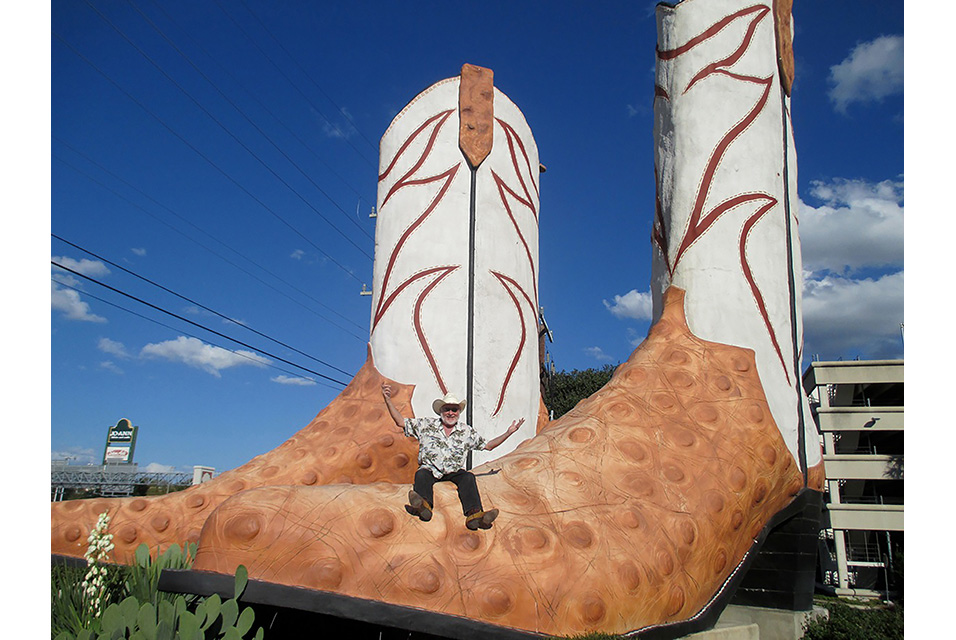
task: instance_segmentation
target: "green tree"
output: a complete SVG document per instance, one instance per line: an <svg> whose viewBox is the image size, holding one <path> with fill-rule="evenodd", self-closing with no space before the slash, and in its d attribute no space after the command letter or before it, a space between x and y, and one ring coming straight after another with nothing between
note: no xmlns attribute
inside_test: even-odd
<svg viewBox="0 0 956 640"><path fill-rule="evenodd" d="M588 397L603 387L610 379L617 366L608 364L599 369L591 368L583 370L561 371L554 373L545 386L545 404L553 414L553 418L557 419L572 409L579 401Z"/></svg>

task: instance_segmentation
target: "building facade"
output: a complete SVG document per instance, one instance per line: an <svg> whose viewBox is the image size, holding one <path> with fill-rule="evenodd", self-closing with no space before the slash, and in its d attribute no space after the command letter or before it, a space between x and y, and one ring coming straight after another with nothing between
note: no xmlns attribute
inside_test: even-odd
<svg viewBox="0 0 956 640"><path fill-rule="evenodd" d="M869 361L817 361L810 364L803 376L803 387L810 399L811 411L822 438L826 479L826 491L820 543L820 583L837 595L888 596L894 587L894 562L899 563L903 545L904 513L903 492L904 360L873 360Z"/></svg>

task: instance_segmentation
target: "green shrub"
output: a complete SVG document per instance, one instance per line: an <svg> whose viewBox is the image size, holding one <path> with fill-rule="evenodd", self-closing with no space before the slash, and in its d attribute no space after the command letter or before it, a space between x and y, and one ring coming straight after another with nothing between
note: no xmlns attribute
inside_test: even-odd
<svg viewBox="0 0 956 640"><path fill-rule="evenodd" d="M803 640L903 640L903 608L898 606L855 607L836 600L828 600L821 603L829 612L829 618L825 620L817 619L805 625Z"/></svg>

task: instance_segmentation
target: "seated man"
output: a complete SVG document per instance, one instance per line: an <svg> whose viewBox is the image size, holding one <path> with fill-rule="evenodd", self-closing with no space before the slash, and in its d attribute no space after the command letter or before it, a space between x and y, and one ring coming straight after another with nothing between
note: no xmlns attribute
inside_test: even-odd
<svg viewBox="0 0 956 640"><path fill-rule="evenodd" d="M519 429L525 418L513 422L506 432L488 442L473 427L459 420L460 414L466 404L465 400L460 401L451 393L433 402L433 409L441 418L413 418L405 419L391 401L391 386L383 383L382 392L389 412L396 425L408 436L419 440L419 468L415 475L413 489L409 493L409 504L405 510L427 522L432 518L433 488L435 482L450 481L456 485L466 520L466 527L471 530L489 529L498 514L498 509L483 510L475 476L465 468L468 451L476 450L493 450Z"/></svg>

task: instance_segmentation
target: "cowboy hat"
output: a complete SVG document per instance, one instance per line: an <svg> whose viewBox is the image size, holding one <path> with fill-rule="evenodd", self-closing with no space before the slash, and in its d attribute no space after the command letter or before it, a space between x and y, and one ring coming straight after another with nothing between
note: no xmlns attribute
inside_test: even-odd
<svg viewBox="0 0 956 640"><path fill-rule="evenodd" d="M459 411L465 410L464 409L468 400L460 400L452 393L448 393L442 398L435 399L432 405L434 412L439 415L441 414L441 408L446 405L459 405Z"/></svg>

